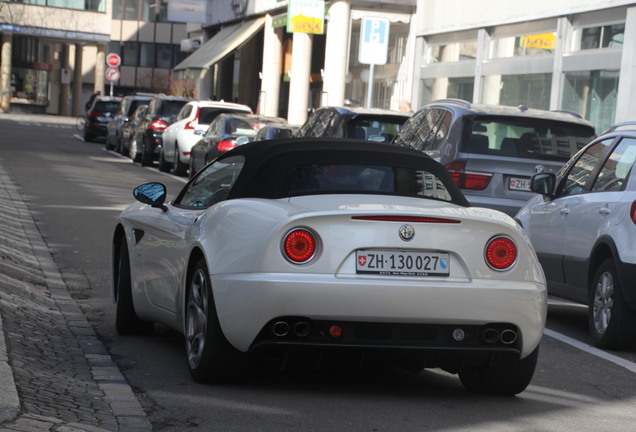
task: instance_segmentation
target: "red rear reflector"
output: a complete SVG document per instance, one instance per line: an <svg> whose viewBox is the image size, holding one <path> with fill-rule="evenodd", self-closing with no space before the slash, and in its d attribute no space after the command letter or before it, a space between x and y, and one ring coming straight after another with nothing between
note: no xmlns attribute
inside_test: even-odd
<svg viewBox="0 0 636 432"><path fill-rule="evenodd" d="M398 222L421 223L445 223L456 224L461 222L459 220L455 220L442 218L428 217L394 216L353 216L352 219L355 220L383 221Z"/></svg>
<svg viewBox="0 0 636 432"><path fill-rule="evenodd" d="M342 328L338 325L332 325L331 327L330 325L329 332L330 336L334 338L339 338L341 337L343 332Z"/></svg>
<svg viewBox="0 0 636 432"><path fill-rule="evenodd" d="M462 189L481 190L485 189L488 185L493 175L492 173L479 172L465 171L465 161L457 161L447 164L445 167L449 172L458 187Z"/></svg>
<svg viewBox="0 0 636 432"><path fill-rule="evenodd" d="M167 123L161 120L155 120L157 121L153 121L150 125L150 129L157 130L164 130L168 125Z"/></svg>
<svg viewBox="0 0 636 432"><path fill-rule="evenodd" d="M288 233L285 237L283 243L284 252L287 258L294 263L304 263L311 259L315 255L317 243L314 234L305 229L296 229Z"/></svg>
<svg viewBox="0 0 636 432"><path fill-rule="evenodd" d="M631 206L630 213L630 214L631 219L635 225L636 223L636 201L634 201Z"/></svg>
<svg viewBox="0 0 636 432"><path fill-rule="evenodd" d="M236 141L232 140L225 140L219 142L217 147L218 151L225 152L226 152L236 147Z"/></svg>
<svg viewBox="0 0 636 432"><path fill-rule="evenodd" d="M512 266L516 262L517 256L517 249L515 243L508 237L499 236L491 239L488 243L485 250L485 258L488 265L495 270L506 270Z"/></svg>

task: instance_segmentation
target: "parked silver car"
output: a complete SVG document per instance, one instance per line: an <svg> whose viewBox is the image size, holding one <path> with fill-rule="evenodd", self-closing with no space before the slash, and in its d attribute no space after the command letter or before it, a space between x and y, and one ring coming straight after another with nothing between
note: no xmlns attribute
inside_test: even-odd
<svg viewBox="0 0 636 432"><path fill-rule="evenodd" d="M636 158L636 123L616 125L582 150L556 175L549 173L536 174L531 181L531 189L540 194L531 199L515 217L530 237L546 276L549 294L589 305L589 328L593 343L603 348L622 349L636 345L636 290L634 284L636 273L636 173L633 169Z"/></svg>
<svg viewBox="0 0 636 432"><path fill-rule="evenodd" d="M574 113L528 109L522 106L514 107L472 104L463 100L450 99L437 101L425 106L408 119L394 139L393 144L421 150L445 166L450 172L470 203L477 206L493 208L514 216L519 209L533 195L530 191L530 176L538 171L556 172L580 149L596 136L594 128L590 123Z"/></svg>

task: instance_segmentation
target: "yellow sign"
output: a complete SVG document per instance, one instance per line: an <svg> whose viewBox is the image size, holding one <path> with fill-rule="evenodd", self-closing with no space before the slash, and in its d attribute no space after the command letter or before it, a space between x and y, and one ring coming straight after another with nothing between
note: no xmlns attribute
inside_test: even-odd
<svg viewBox="0 0 636 432"><path fill-rule="evenodd" d="M317 34L324 34L325 6L324 0L288 0L287 27L287 32L293 32Z"/></svg>
<svg viewBox="0 0 636 432"><path fill-rule="evenodd" d="M523 36L520 39L520 47L550 50L554 50L556 47L556 33L545 33L543 34L539 34Z"/></svg>

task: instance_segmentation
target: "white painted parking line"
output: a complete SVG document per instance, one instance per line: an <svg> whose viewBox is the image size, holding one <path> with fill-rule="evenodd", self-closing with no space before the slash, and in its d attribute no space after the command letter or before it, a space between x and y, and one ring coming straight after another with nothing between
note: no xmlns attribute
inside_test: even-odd
<svg viewBox="0 0 636 432"><path fill-rule="evenodd" d="M544 335L548 336L555 339L581 350L585 352L598 357L622 367L633 373L636 373L636 363L627 360L615 355L606 352L600 349L591 346L582 342L546 328L544 331Z"/></svg>

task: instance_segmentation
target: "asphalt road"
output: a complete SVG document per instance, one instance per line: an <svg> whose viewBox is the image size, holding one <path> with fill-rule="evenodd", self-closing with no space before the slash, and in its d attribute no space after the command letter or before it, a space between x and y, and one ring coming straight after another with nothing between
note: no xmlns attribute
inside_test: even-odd
<svg viewBox="0 0 636 432"><path fill-rule="evenodd" d="M0 163L18 186L69 289L138 396L156 431L216 430L232 431L565 431L633 430L636 411L636 350L620 353L608 353L588 347L586 309L578 305L552 300L547 331L542 343L538 367L530 387L518 397L485 397L467 393L456 377L437 370L415 374L392 368L307 372L279 372L265 367L256 371L248 382L240 385L211 386L196 384L188 374L181 335L159 327L151 337L120 337L114 330L114 307L110 300L109 285L110 241L116 216L132 199L131 188L146 181L162 181L173 198L185 181L141 166L104 149L103 143L85 143L70 125L59 124L54 118L21 118L0 115Z"/></svg>

